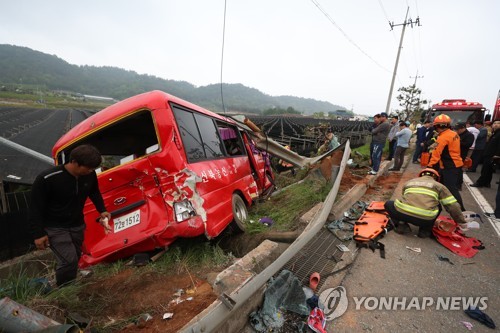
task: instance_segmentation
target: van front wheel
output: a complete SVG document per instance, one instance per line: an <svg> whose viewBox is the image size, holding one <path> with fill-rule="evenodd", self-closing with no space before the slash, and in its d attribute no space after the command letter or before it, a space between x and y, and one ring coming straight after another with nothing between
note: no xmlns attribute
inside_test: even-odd
<svg viewBox="0 0 500 333"><path fill-rule="evenodd" d="M238 230L236 231L244 232L246 228L245 227L245 223L248 217L248 213L247 208L244 201L243 200L238 194L233 194L232 199L232 204L233 220L232 224L234 229Z"/></svg>

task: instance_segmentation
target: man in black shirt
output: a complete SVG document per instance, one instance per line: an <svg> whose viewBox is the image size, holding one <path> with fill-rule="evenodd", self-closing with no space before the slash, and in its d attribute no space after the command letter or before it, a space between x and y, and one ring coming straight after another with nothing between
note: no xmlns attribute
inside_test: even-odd
<svg viewBox="0 0 500 333"><path fill-rule="evenodd" d="M85 226L83 210L86 201L89 197L100 214L100 222L104 227L107 234L110 230L108 222L111 216L106 210L103 199L99 191L97 177L94 170L101 164L101 155L95 147L88 145L82 145L73 149L70 154L68 163L50 168L37 176L32 188L30 212L29 216L30 228L36 247L41 250L50 247L57 259L56 276L57 285L60 286L72 281L76 278L84 235Z"/></svg>
<svg viewBox="0 0 500 333"><path fill-rule="evenodd" d="M492 179L493 172L495 171L496 165L493 157L498 149L498 147L500 144L500 120L495 120L492 127L494 132L489 141L487 142L483 151L483 166L481 170L481 176L474 183L469 186L473 187L491 187L490 183Z"/></svg>
<svg viewBox="0 0 500 333"><path fill-rule="evenodd" d="M472 162L472 167L467 172L476 172L477 167L482 160L483 152L487 141L488 135L488 130L483 125L483 120L478 120L474 122L474 127L479 130L479 132L475 140L474 144L474 148L471 156Z"/></svg>
<svg viewBox="0 0 500 333"><path fill-rule="evenodd" d="M474 135L467 130L465 123L460 122L455 125L455 131L459 134L460 140L460 149L461 153L460 154L463 161L465 161L470 148L474 142ZM457 185L458 189L461 190L463 182L463 168L458 176Z"/></svg>

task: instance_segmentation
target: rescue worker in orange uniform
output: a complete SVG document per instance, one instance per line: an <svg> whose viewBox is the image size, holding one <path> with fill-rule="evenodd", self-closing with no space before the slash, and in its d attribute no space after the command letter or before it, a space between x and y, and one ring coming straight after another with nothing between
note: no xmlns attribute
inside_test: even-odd
<svg viewBox="0 0 500 333"><path fill-rule="evenodd" d="M434 118L433 126L438 134L435 148L432 152L428 167L439 170L442 184L446 186L456 199L460 206L463 212L465 209L460 193L457 186L463 163L460 152L460 138L458 134L451 130L451 118L445 114L441 114Z"/></svg>
<svg viewBox="0 0 500 333"><path fill-rule="evenodd" d="M447 210L455 221L460 224L466 223L459 204L456 199L445 185L439 183L439 173L435 170L431 168L426 168L419 173L419 177L410 180L404 184L402 198L394 201L387 201L384 206L396 227L396 232L403 233L411 231L408 223L419 226L418 237L423 238L430 237L432 233L432 228L436 219L439 215L441 211L441 205Z"/></svg>

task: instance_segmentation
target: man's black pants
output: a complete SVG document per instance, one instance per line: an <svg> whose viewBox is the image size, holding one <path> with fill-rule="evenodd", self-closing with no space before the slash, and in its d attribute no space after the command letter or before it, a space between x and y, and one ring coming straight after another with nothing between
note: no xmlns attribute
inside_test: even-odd
<svg viewBox="0 0 500 333"><path fill-rule="evenodd" d="M80 226L69 228L59 228L51 227L45 229L49 238L50 247L54 254L57 260L56 273L56 280L58 287L76 279L78 268L78 263L81 256L81 252L84 236L85 225L84 224Z"/></svg>
<svg viewBox="0 0 500 333"><path fill-rule="evenodd" d="M388 160L392 160L392 157L393 159L397 144L397 140L393 139L394 140L389 141L389 151Z"/></svg>
<svg viewBox="0 0 500 333"><path fill-rule="evenodd" d="M458 202L460 206L462 211L466 211L459 191L457 185L460 178L460 173L462 172L461 168L446 168L440 170L441 182L444 186L445 185Z"/></svg>
<svg viewBox="0 0 500 333"><path fill-rule="evenodd" d="M493 162L492 156L484 156L483 165L480 176L476 181L475 183L481 186L491 186L491 182L493 174L495 170L495 165Z"/></svg>

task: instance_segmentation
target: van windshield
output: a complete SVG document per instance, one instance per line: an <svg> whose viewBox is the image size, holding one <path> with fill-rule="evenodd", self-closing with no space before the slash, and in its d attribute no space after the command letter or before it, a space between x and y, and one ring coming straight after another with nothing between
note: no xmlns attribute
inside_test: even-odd
<svg viewBox="0 0 500 333"><path fill-rule="evenodd" d="M151 112L148 110L141 110L108 125L78 140L60 152L57 158L59 165L68 162L70 151L77 146L83 144L90 144L96 147L100 152L103 158L103 162L100 169L96 170L97 172L106 170L126 163L159 150L159 144Z"/></svg>

